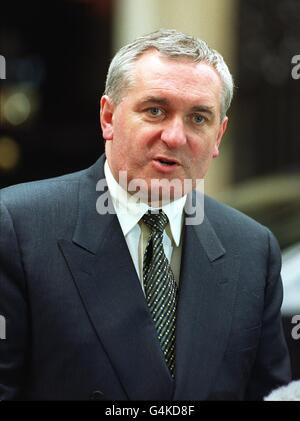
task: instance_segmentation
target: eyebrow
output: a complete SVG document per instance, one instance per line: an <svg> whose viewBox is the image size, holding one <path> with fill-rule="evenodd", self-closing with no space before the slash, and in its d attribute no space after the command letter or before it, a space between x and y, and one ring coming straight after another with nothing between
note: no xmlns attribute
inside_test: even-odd
<svg viewBox="0 0 300 421"><path fill-rule="evenodd" d="M214 115L215 114L214 109L214 107L213 106L209 107L211 106L200 105L202 106L196 106L192 107L192 111L197 112L202 112L206 113L210 115Z"/></svg>
<svg viewBox="0 0 300 421"><path fill-rule="evenodd" d="M141 104L154 103L167 106L168 105L170 105L170 101L168 99L161 97L152 96L148 96L141 101ZM196 105L191 108L192 113L193 112L203 112L208 114L212 116L215 114L213 106L200 105Z"/></svg>
<svg viewBox="0 0 300 421"><path fill-rule="evenodd" d="M169 105L170 103L171 102L167 99L162 97L149 96L143 99L142 98L141 104L143 104L151 102L153 103L157 103L161 105Z"/></svg>

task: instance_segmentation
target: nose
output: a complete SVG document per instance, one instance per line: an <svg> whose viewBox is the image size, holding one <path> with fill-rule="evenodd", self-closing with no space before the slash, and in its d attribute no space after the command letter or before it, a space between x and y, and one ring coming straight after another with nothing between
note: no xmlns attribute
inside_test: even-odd
<svg viewBox="0 0 300 421"><path fill-rule="evenodd" d="M184 145L187 142L185 130L184 123L181 118L177 117L170 120L168 121L161 134L161 140L167 144L170 148L176 148Z"/></svg>

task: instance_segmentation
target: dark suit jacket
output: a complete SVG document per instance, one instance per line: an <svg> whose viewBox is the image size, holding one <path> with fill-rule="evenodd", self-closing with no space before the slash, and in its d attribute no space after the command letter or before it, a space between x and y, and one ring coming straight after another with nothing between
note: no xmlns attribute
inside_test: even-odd
<svg viewBox="0 0 300 421"><path fill-rule="evenodd" d="M116 215L99 215L96 211L96 201L100 193L96 191L96 182L103 177L103 155L90 169L53 179L19 185L1 190L0 238L0 312L6 319L6 339L0 340L0 399L59 399L156 400L259 399L272 389L290 380L289 360L281 326L280 309L282 298L282 286L280 278L280 254L276 241L268 230L244 215L209 198L205 198L205 220L199 226L185 226L177 319L176 380L172 380L165 364L152 320L132 261Z"/></svg>

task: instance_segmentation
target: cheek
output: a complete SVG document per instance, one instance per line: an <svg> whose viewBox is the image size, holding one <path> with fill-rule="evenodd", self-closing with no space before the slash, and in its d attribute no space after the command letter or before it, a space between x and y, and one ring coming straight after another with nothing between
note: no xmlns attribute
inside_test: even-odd
<svg viewBox="0 0 300 421"><path fill-rule="evenodd" d="M119 116L121 117L116 118L117 123L114 126L114 139L117 143L121 144L121 143L125 144L129 147L130 139L134 139L134 133L135 129L134 125L129 117L123 117Z"/></svg>
<svg viewBox="0 0 300 421"><path fill-rule="evenodd" d="M213 143L207 138L200 138L202 139L197 139L195 143L194 141L191 147L192 153L192 158L193 162L202 162L212 157L213 151Z"/></svg>
<svg viewBox="0 0 300 421"><path fill-rule="evenodd" d="M213 157L213 154L216 143L217 142L218 134L217 130L211 128L211 130L208 130L204 132L198 137L194 143L194 147L195 149L194 153L201 159L208 159Z"/></svg>
<svg viewBox="0 0 300 421"><path fill-rule="evenodd" d="M117 124L115 124L114 127L114 141L119 143L123 140L122 139L127 137L128 126L125 124L127 123L122 120L117 122L119 123Z"/></svg>

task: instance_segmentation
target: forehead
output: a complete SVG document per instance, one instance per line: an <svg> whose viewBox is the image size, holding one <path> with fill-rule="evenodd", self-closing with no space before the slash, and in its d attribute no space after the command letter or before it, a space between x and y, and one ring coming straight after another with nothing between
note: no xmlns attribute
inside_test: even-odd
<svg viewBox="0 0 300 421"><path fill-rule="evenodd" d="M183 100L184 99L197 102L210 102L206 105L215 106L220 102L222 87L220 77L213 67L203 62L196 63L186 58L172 59L162 56L158 51L152 51L146 53L139 58L136 63L133 72L133 78L134 82L133 93L139 97L151 94L162 94Z"/></svg>

